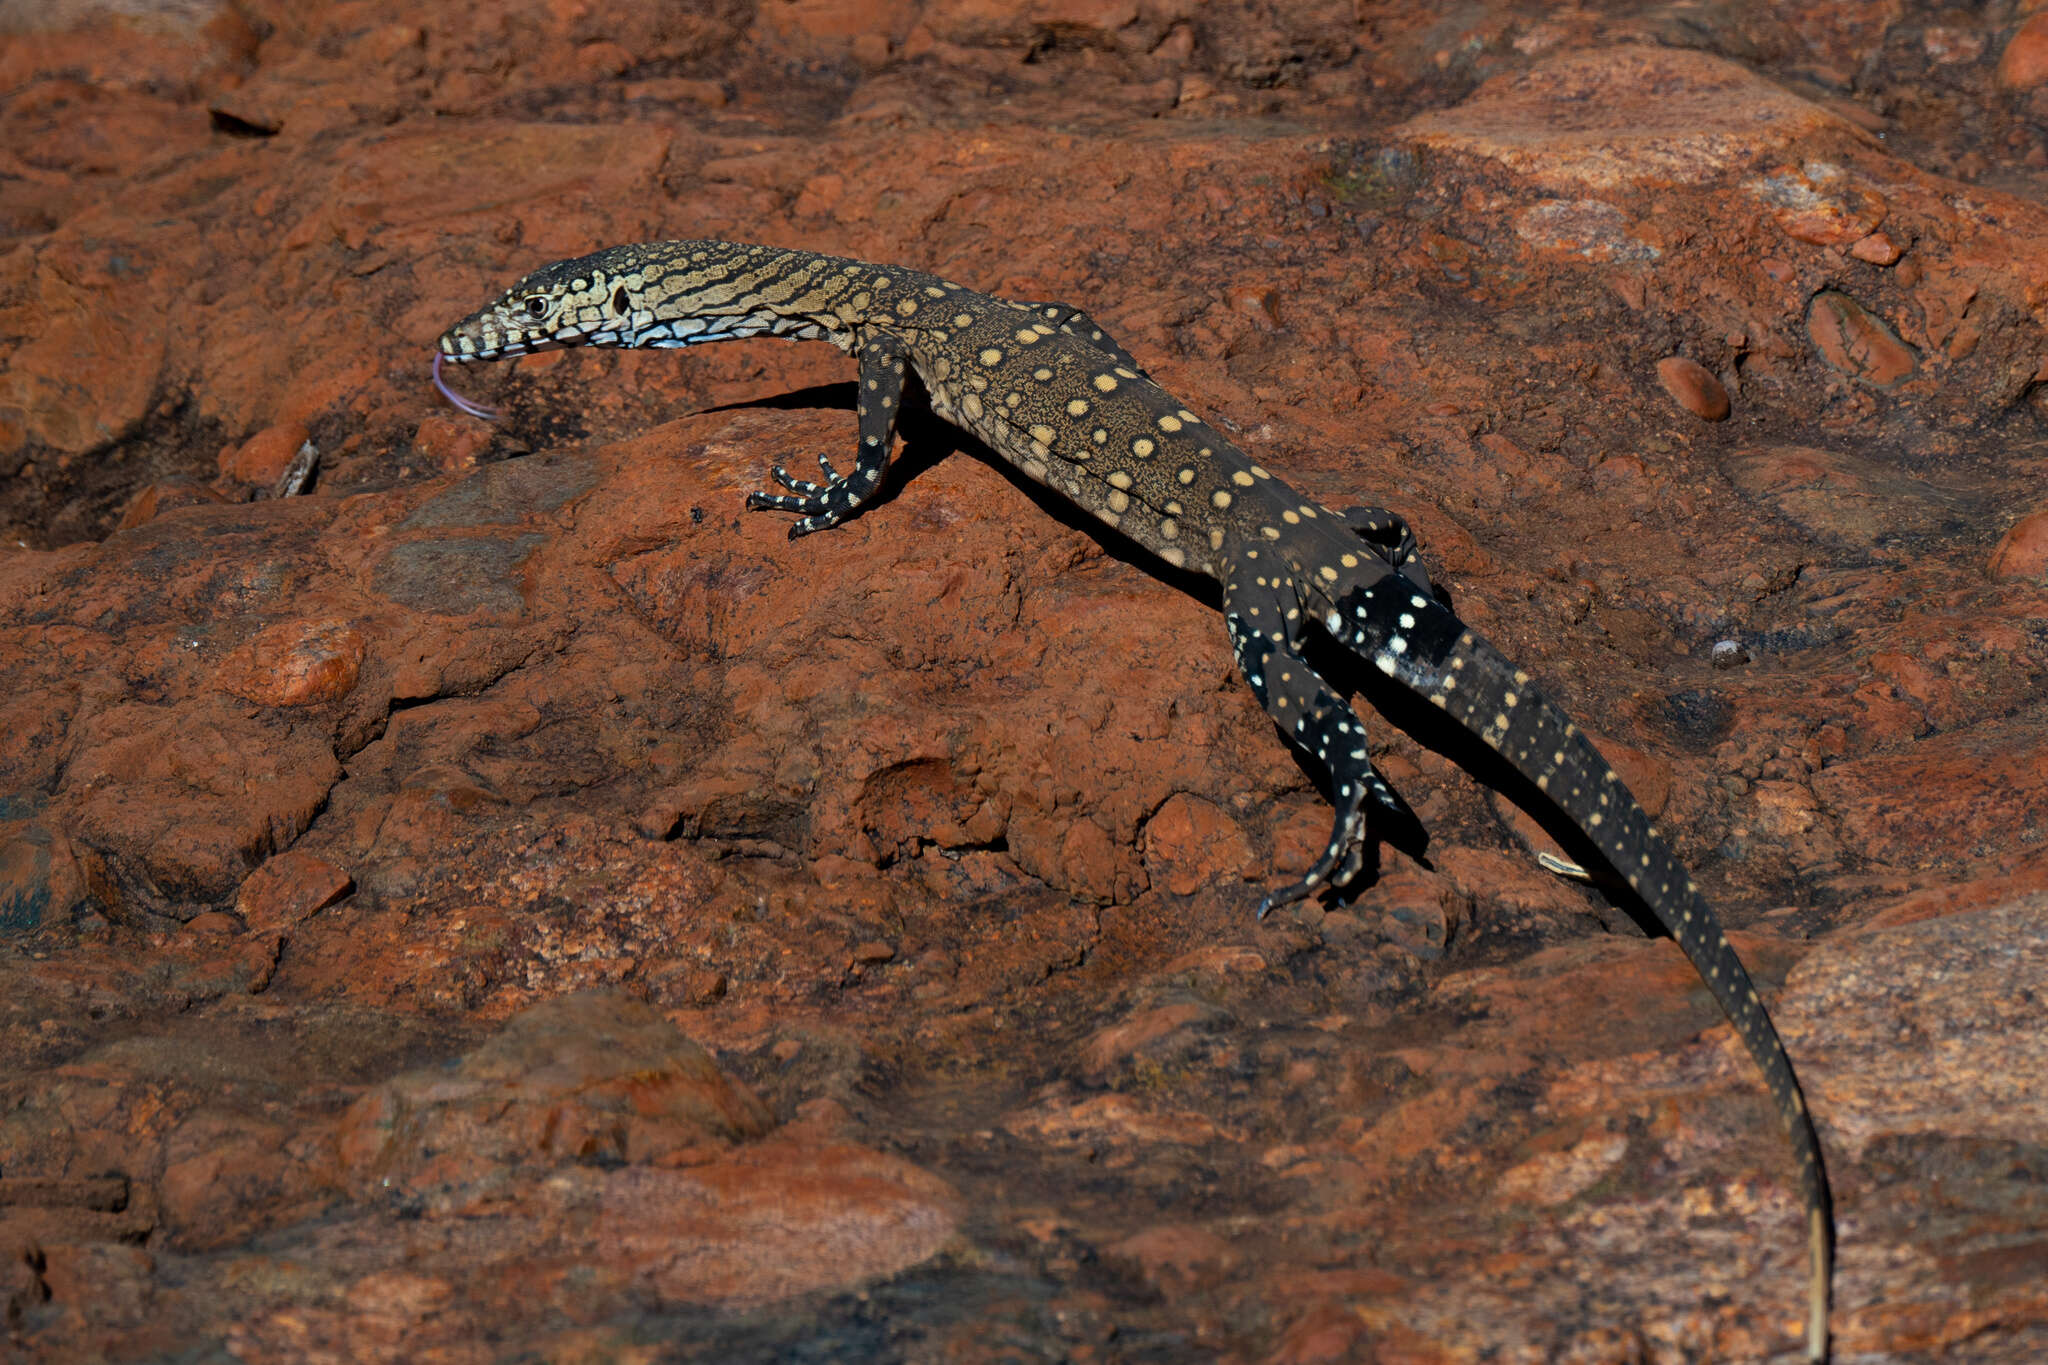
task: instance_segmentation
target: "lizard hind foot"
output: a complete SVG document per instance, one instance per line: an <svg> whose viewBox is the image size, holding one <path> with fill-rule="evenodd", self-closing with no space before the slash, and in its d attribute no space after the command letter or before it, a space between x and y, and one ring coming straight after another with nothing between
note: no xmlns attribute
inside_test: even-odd
<svg viewBox="0 0 2048 1365"><path fill-rule="evenodd" d="M1352 795L1343 798L1329 842L1313 866L1299 879L1267 894L1257 907L1256 916L1262 920L1274 909L1304 900L1326 887L1343 889L1356 878L1364 863L1366 823L1363 807L1363 794L1354 786ZM1370 774L1374 783L1378 783L1377 774Z"/></svg>

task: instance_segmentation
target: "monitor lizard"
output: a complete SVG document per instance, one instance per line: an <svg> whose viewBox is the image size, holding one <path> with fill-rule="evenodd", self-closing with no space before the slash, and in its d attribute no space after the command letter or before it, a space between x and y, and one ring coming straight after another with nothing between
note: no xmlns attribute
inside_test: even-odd
<svg viewBox="0 0 2048 1365"><path fill-rule="evenodd" d="M1833 1247L1831 1197L1817 1134L1791 1062L1745 968L1701 894L1633 796L1579 727L1523 672L1446 607L1432 591L1413 533L1394 512L1366 506L1339 513L1297 492L1164 389L1084 311L1069 304L1002 300L921 271L769 246L705 240L623 245L541 267L440 337L434 363L486 361L571 345L674 348L759 334L828 341L859 358L857 441L851 468L842 473L821 453L822 483L771 468L782 492L749 494L747 507L797 514L792 538L836 526L878 493L910 372L925 385L931 408L1020 470L1174 566L1214 577L1239 672L1283 734L1326 779L1336 811L1329 843L1302 877L1267 894L1257 913L1351 882L1361 868L1367 809L1407 810L1371 765L1363 721L1301 652L1311 627L1435 706L1509 762L1580 828L1691 960L1761 1070L1795 1150L1809 1226L1808 1357L1826 1358Z"/></svg>

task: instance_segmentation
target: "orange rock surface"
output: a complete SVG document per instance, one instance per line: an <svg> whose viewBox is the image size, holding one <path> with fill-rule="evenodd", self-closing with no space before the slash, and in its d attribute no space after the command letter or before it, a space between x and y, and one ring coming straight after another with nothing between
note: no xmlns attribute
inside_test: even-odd
<svg viewBox="0 0 2048 1365"><path fill-rule="evenodd" d="M1370 743L1428 837L1393 832L1357 894L1254 921L1259 891L1301 872L1328 829L1328 808L1234 673L1211 594L1056 505L914 406L884 500L841 529L797 541L741 504L771 466L851 449L851 368L828 348L763 339L682 352L567 352L454 375L501 423L456 413L427 382L433 337L523 271L613 242L730 235L919 266L997 293L1084 305L1178 395L1316 496L1397 509L1458 606L1600 735L1734 930L1806 1081L1836 1182L1838 1358L2048 1357L2042 1131L2048 1007L2047 443L2048 171L2034 19L1829 0L1710 6L1092 0L420 7L199 3L16 7L0 53L0 1355L27 1360L991 1359L1761 1359L1795 1350L1806 1294L1795 1182L1761 1086L1687 964L1598 892L1537 865L1555 846L1429 718L1394 704ZM277 497L279 474L309 442L320 463L309 493Z"/></svg>

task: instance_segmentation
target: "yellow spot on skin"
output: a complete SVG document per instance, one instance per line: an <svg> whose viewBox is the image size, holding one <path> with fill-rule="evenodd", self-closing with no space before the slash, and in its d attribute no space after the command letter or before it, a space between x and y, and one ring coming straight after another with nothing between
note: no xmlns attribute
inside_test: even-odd
<svg viewBox="0 0 2048 1365"><path fill-rule="evenodd" d="M1119 489L1129 489L1134 484L1130 475L1123 471L1119 470L1111 473L1108 477L1108 482L1113 486Z"/></svg>
<svg viewBox="0 0 2048 1365"><path fill-rule="evenodd" d="M1199 420L1197 415L1188 410L1183 408L1178 410L1178 415L1184 422L1195 422Z"/></svg>
<svg viewBox="0 0 2048 1365"><path fill-rule="evenodd" d="M1053 332L1053 328L1049 325L1043 322L1038 322L1033 324L1033 328L1040 336L1050 336Z"/></svg>
<svg viewBox="0 0 2048 1365"><path fill-rule="evenodd" d="M1182 424L1178 418L1170 415L1157 418L1157 425L1164 431L1169 433L1178 432L1181 428Z"/></svg>
<svg viewBox="0 0 2048 1365"><path fill-rule="evenodd" d="M1196 471L1192 468L1184 467L1177 472L1177 480L1184 485L1192 484L1196 476Z"/></svg>
<svg viewBox="0 0 2048 1365"><path fill-rule="evenodd" d="M1004 354L998 349L992 347L981 351L978 358L983 365L992 367L1000 363Z"/></svg>
<svg viewBox="0 0 2048 1365"><path fill-rule="evenodd" d="M1333 583L1340 577L1336 570L1328 565L1319 567L1318 573L1325 581Z"/></svg>
<svg viewBox="0 0 2048 1365"><path fill-rule="evenodd" d="M964 328L970 326L974 320L972 315L964 312L955 315L951 324L956 328Z"/></svg>
<svg viewBox="0 0 2048 1365"><path fill-rule="evenodd" d="M1033 372L1034 378L1041 382L1049 381L1053 376L1053 372L1050 368L1041 367Z"/></svg>
<svg viewBox="0 0 2048 1365"><path fill-rule="evenodd" d="M907 317L913 315L917 311L918 305L917 301L906 297L897 304L896 309L900 315Z"/></svg>
<svg viewBox="0 0 2048 1365"><path fill-rule="evenodd" d="M1120 527L1121 517L1105 507L1097 510L1096 514L1099 519L1113 528Z"/></svg>
<svg viewBox="0 0 2048 1365"><path fill-rule="evenodd" d="M1054 441L1055 437L1053 430L1047 426L1034 424L1029 429L1029 433L1034 440L1042 444L1050 445Z"/></svg>
<svg viewBox="0 0 2048 1365"><path fill-rule="evenodd" d="M1022 398L1022 394L1015 391L1013 391L1006 395L1004 401L1006 406L1013 409L1017 408L1021 404Z"/></svg>
<svg viewBox="0 0 2048 1365"><path fill-rule="evenodd" d="M1232 481L1239 486L1248 487L1254 483L1253 477L1248 473L1242 470L1233 472Z"/></svg>
<svg viewBox="0 0 2048 1365"><path fill-rule="evenodd" d="M1260 527L1260 534L1267 539L1277 541L1281 538L1281 533L1278 528L1269 525Z"/></svg>
<svg viewBox="0 0 2048 1365"><path fill-rule="evenodd" d="M1032 344L1040 339L1040 334L1032 328L1018 329L1015 334L1016 340L1023 344Z"/></svg>
<svg viewBox="0 0 2048 1365"><path fill-rule="evenodd" d="M1224 539L1224 533L1219 527L1209 531L1209 539L1212 551L1221 551Z"/></svg>
<svg viewBox="0 0 2048 1365"><path fill-rule="evenodd" d="M1176 567L1185 567L1185 554L1176 546L1165 546L1159 552L1161 558Z"/></svg>
<svg viewBox="0 0 2048 1365"><path fill-rule="evenodd" d="M1282 519L1290 525L1299 524L1301 518L1297 513L1291 510L1284 510L1282 513Z"/></svg>
<svg viewBox="0 0 2048 1365"><path fill-rule="evenodd" d="M1259 479L1268 479L1271 477L1268 471L1256 464L1250 465L1250 472Z"/></svg>
<svg viewBox="0 0 2048 1365"><path fill-rule="evenodd" d="M1091 438L1094 443L1098 445L1106 444L1108 434L1105 428L1097 427L1091 434Z"/></svg>
<svg viewBox="0 0 2048 1365"><path fill-rule="evenodd" d="M1077 418L1085 415L1089 410L1089 403L1084 399L1072 399L1067 405L1067 412L1072 416Z"/></svg>
<svg viewBox="0 0 2048 1365"><path fill-rule="evenodd" d="M1177 517L1183 514L1183 507L1177 500L1168 500L1162 509L1169 517Z"/></svg>
<svg viewBox="0 0 2048 1365"><path fill-rule="evenodd" d="M1316 509L1311 506L1303 503L1300 507L1300 511L1303 516L1312 519L1316 517L1317 513Z"/></svg>
<svg viewBox="0 0 2048 1365"><path fill-rule="evenodd" d="M1153 454L1155 447L1153 442L1148 438L1141 437L1132 442L1132 453L1140 458L1148 458Z"/></svg>
<svg viewBox="0 0 2048 1365"><path fill-rule="evenodd" d="M1116 389L1117 383L1116 378L1108 374L1100 374L1094 377L1094 385L1101 392L1109 392Z"/></svg>
<svg viewBox="0 0 2048 1365"><path fill-rule="evenodd" d="M1162 539L1172 540L1178 537L1178 524L1172 518L1162 520L1159 529Z"/></svg>
<svg viewBox="0 0 2048 1365"><path fill-rule="evenodd" d="M1114 367L1115 374L1127 379L1135 379L1139 377L1133 371L1121 366Z"/></svg>
<svg viewBox="0 0 2048 1365"><path fill-rule="evenodd" d="M1214 506L1220 509L1226 509L1232 504L1232 496L1227 490L1218 490L1212 494L1211 500Z"/></svg>
<svg viewBox="0 0 2048 1365"><path fill-rule="evenodd" d="M1340 563L1347 568L1353 568L1357 567L1358 561L1354 555L1347 553L1340 556Z"/></svg>
<svg viewBox="0 0 2048 1365"><path fill-rule="evenodd" d="M961 404L962 411L971 420L978 420L982 415L983 410L981 402L977 394L970 392L963 397Z"/></svg>
<svg viewBox="0 0 2048 1365"><path fill-rule="evenodd" d="M1130 500L1127 494L1120 490L1112 490L1107 499L1108 506L1114 511L1120 514L1127 510Z"/></svg>

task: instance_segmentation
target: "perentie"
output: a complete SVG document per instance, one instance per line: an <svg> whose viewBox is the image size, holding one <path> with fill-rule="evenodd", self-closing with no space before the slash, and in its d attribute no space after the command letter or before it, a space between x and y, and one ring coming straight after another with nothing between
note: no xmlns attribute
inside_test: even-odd
<svg viewBox="0 0 2048 1365"><path fill-rule="evenodd" d="M833 527L876 494L889 455L908 370L921 378L936 413L982 440L993 452L1168 562L1219 580L1226 628L1243 678L1286 737L1326 779L1337 813L1328 846L1302 878L1267 895L1258 913L1350 881L1362 866L1367 807L1407 810L1370 764L1363 721L1302 655L1304 635L1314 628L1437 707L1505 758L1581 829L1692 961L1761 1069L1798 1159L1809 1225L1809 1358L1825 1358L1833 1241L1830 1193L1816 1132L1784 1045L1715 915L1626 787L1579 728L1529 677L1437 600L1404 521L1382 508L1336 512L1305 497L1250 458L1158 384L1084 312L1070 305L1002 300L922 272L799 251L716 240L623 245L543 267L446 332L436 360L483 361L565 346L677 347L760 334L829 341L860 358L858 436L852 468L842 475L821 455L822 484L772 469L785 492L749 495L748 507L796 513L792 537Z"/></svg>

